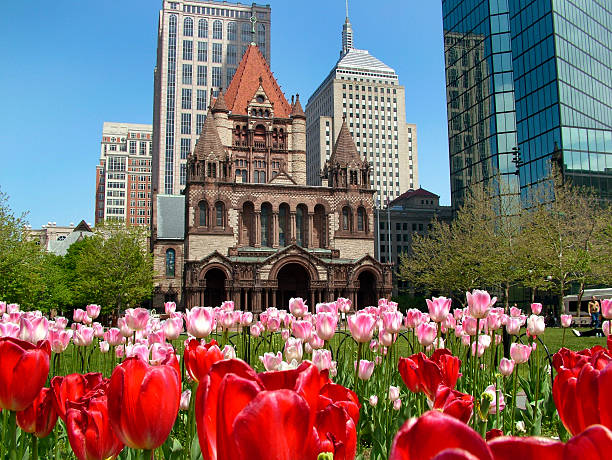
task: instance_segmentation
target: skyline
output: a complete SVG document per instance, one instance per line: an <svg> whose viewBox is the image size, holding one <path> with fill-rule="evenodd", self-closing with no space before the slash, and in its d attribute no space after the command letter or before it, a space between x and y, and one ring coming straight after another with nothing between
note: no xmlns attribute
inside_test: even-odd
<svg viewBox="0 0 612 460"><path fill-rule="evenodd" d="M125 4L117 2L79 4L70 11L70 19L64 14L65 8L32 8L32 4L10 4L0 21L9 46L6 52L7 70L0 75L1 92L6 108L0 116L0 135L4 141L0 156L5 167L0 170L0 190L9 195L9 204L16 214L29 210L28 220L34 229L50 221L63 225L83 219L93 223L95 199L95 166L98 161L103 122L152 123L153 73L155 62L158 11L162 3L141 0ZM353 26L356 48L364 49L396 70L406 90L406 120L417 124L421 186L439 195L443 205L450 202L447 129L441 6L438 2L411 5L395 0L374 8L364 1L352 1L349 5L349 17ZM341 0L332 3L310 2L307 10L298 10L293 2L269 1L272 11L271 67L287 98L298 92L305 103L336 63L341 49L341 33L345 15L345 2ZM309 33L308 24L317 24L315 33Z"/></svg>

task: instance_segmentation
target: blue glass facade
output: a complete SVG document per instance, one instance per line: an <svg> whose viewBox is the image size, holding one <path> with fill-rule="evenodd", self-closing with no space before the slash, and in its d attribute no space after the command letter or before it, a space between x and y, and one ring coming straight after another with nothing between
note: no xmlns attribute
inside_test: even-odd
<svg viewBox="0 0 612 460"><path fill-rule="evenodd" d="M576 184L592 186L605 198L612 198L612 8L610 0L443 0L449 124L449 141L451 168L451 190L455 206L461 202L463 190L471 183L488 180L482 167L472 156L472 173L463 172L453 166L459 166L458 154L463 160L470 160L464 136L462 149L453 124L457 103L453 105L455 88L449 83L455 79L465 78L466 72L453 63L451 38L461 36L464 41L476 33L480 36L493 78L482 89L495 99L487 115L468 108L473 126L483 118L490 120L488 137L492 155L489 161L488 179L503 177L501 193L518 193L517 178L523 196L533 185L549 178L551 158L555 158L563 167L564 174ZM512 147L519 147L522 162L517 175L512 155Z"/></svg>

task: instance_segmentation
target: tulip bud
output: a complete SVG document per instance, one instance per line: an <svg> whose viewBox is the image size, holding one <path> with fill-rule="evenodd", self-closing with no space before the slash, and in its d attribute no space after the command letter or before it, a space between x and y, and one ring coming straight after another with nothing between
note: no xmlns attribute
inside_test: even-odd
<svg viewBox="0 0 612 460"><path fill-rule="evenodd" d="M400 400L399 398L394 401L393 402L393 408L395 411L399 411L401 408L401 398Z"/></svg>
<svg viewBox="0 0 612 460"><path fill-rule="evenodd" d="M545 322L543 316L538 316L534 314L529 317L527 321L527 328L528 334L534 337L538 336L543 334L545 329Z"/></svg>
<svg viewBox="0 0 612 460"><path fill-rule="evenodd" d="M100 349L101 353L108 353L110 348L110 346L108 342L104 341L100 341L99 344Z"/></svg>
<svg viewBox="0 0 612 460"><path fill-rule="evenodd" d="M514 369L514 361L506 358L502 358L500 361L499 366L499 370L502 375L507 377L511 375Z"/></svg>
<svg viewBox="0 0 612 460"><path fill-rule="evenodd" d="M606 319L612 319L612 298L608 298L610 299L603 299L601 302L601 310L602 316Z"/></svg>
<svg viewBox="0 0 612 460"><path fill-rule="evenodd" d="M562 314L561 317L561 323L562 327L567 328L571 326L572 320L572 315L570 314Z"/></svg>
<svg viewBox="0 0 612 460"><path fill-rule="evenodd" d="M527 362L530 356L532 349L530 346L517 343L513 343L510 348L510 354L512 359L514 360L515 364L522 364Z"/></svg>
<svg viewBox="0 0 612 460"><path fill-rule="evenodd" d="M228 344L223 348L222 352L225 360L226 359L235 359L236 357L236 352L234 348L230 345Z"/></svg>
<svg viewBox="0 0 612 460"><path fill-rule="evenodd" d="M611 321L609 320L605 321L604 321L602 325L603 332L607 338L608 337L610 336L610 325Z"/></svg>
<svg viewBox="0 0 612 460"><path fill-rule="evenodd" d="M542 310L542 304L540 303L532 303L531 306L531 310L534 315L540 315L540 314Z"/></svg>
<svg viewBox="0 0 612 460"><path fill-rule="evenodd" d="M359 363L355 362L355 366L359 365L358 366L357 373L359 379L363 380L367 380L371 377L376 363L369 361L361 359Z"/></svg>
<svg viewBox="0 0 612 460"><path fill-rule="evenodd" d="M191 397L191 390L186 390L182 392L180 402L180 410L184 410L185 411L189 410L190 401Z"/></svg>
<svg viewBox="0 0 612 460"><path fill-rule="evenodd" d="M378 397L375 395L371 395L369 398L369 404L373 407L375 407L377 405L378 401Z"/></svg>
<svg viewBox="0 0 612 460"><path fill-rule="evenodd" d="M394 401L398 399L400 396L400 391L399 387L391 386L389 388L389 397L390 401Z"/></svg>

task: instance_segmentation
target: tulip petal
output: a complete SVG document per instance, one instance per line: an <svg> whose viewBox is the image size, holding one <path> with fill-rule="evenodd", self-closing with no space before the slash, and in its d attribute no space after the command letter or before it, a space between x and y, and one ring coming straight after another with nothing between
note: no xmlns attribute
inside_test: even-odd
<svg viewBox="0 0 612 460"><path fill-rule="evenodd" d="M334 455L334 460L354 460L356 453L356 447L357 439L356 428L353 420L344 409L331 403L324 410L318 411L316 419L316 429L318 433L319 442L322 446L322 451L332 452Z"/></svg>
<svg viewBox="0 0 612 460"><path fill-rule="evenodd" d="M599 387L595 389L597 395L599 399L599 406L597 409L597 414L599 415L600 423L612 430L612 395L609 393L612 388L612 364L610 364L599 373Z"/></svg>
<svg viewBox="0 0 612 460"><path fill-rule="evenodd" d="M480 460L494 460L483 438L468 426L455 418L436 411L429 411L418 419L408 420L397 433L392 444L389 460L428 460L448 449L462 449Z"/></svg>
<svg viewBox="0 0 612 460"><path fill-rule="evenodd" d="M600 425L593 425L581 433L570 440L565 447L564 456L565 460L579 459L580 458L592 460L602 460L609 459L612 451L612 432L604 426Z"/></svg>
<svg viewBox="0 0 612 460"><path fill-rule="evenodd" d="M309 444L313 431L309 423L310 409L304 398L289 390L277 390L275 391L263 391L252 401L245 408L235 419L233 437L238 449L238 455L232 458L239 460L315 460L317 452L307 452L306 448Z"/></svg>
<svg viewBox="0 0 612 460"><path fill-rule="evenodd" d="M494 456L495 460L515 460L519 459L524 460L561 460L563 457L563 443L546 438L528 437L507 437L503 436L494 439L488 443L490 449Z"/></svg>

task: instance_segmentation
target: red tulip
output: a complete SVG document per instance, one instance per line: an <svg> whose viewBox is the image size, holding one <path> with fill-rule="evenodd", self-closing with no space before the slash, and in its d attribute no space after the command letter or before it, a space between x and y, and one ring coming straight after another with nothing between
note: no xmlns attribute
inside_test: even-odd
<svg viewBox="0 0 612 460"><path fill-rule="evenodd" d="M30 406L24 410L17 412L17 422L22 430L29 433L33 433L36 437L41 438L48 436L55 426L58 416L54 406L54 398L53 391L49 388L42 388L39 394Z"/></svg>
<svg viewBox="0 0 612 460"><path fill-rule="evenodd" d="M528 437L506 437L502 436L491 440L488 444L495 460L515 460L519 459L524 460L560 460L564 458L563 455L564 447L563 443L548 438ZM574 457L564 457L569 459Z"/></svg>
<svg viewBox="0 0 612 460"><path fill-rule="evenodd" d="M610 454L612 450L612 431L601 425L595 425L588 428L584 431L570 440L566 445L564 459L578 459L580 458L592 460L604 460L610 458Z"/></svg>
<svg viewBox="0 0 612 460"><path fill-rule="evenodd" d="M77 402L87 394L97 389L106 389L101 387L102 384L106 385L108 381L102 377L102 373L75 374L63 376L57 376L52 379L50 385L53 390L55 407L58 414L61 419L66 423L67 402Z"/></svg>
<svg viewBox="0 0 612 460"><path fill-rule="evenodd" d="M162 364L154 366L136 357L129 358L115 368L112 374L107 392L108 396L108 409L111 425L118 438L127 446L136 449L152 450L162 445L168 436L173 426L177 416L180 404L181 388L180 375L176 366L176 357L172 353Z"/></svg>
<svg viewBox="0 0 612 460"><path fill-rule="evenodd" d="M245 363L239 360L224 360L213 365L208 374L200 383L196 397L196 417L199 440L204 460L260 460L273 458L283 460L314 460L320 452L333 452L335 460L354 459L356 446L356 435L355 422L348 411L358 414L359 408L355 393L330 383L326 371L321 372L312 363L306 362L293 370L257 374Z"/></svg>
<svg viewBox="0 0 612 460"><path fill-rule="evenodd" d="M184 352L185 367L193 380L200 382L208 373L211 366L216 362L224 359L223 353L218 346L217 342L213 340L207 344L203 345L197 339L193 339L188 342Z"/></svg>
<svg viewBox="0 0 612 460"><path fill-rule="evenodd" d="M458 419L467 424L473 414L474 402L473 396L454 390L444 385L439 385L434 402L433 408L442 410L442 412Z"/></svg>
<svg viewBox="0 0 612 460"><path fill-rule="evenodd" d="M3 336L0 340L0 408L12 411L20 411L27 408L39 394L47 378L49 371L50 345L47 341L41 341L36 345L17 339Z"/></svg>
<svg viewBox="0 0 612 460"><path fill-rule="evenodd" d="M68 402L67 418L66 425L68 437L71 447L78 460L105 460L114 458L120 453L124 446L115 434L111 428L106 394L99 394L89 399L83 399L80 403Z"/></svg>
<svg viewBox="0 0 612 460"><path fill-rule="evenodd" d="M583 431L591 425L600 424L612 429L612 397L609 391L612 386L612 365L609 357L603 348L595 347L590 350L577 353L562 350L554 356L553 362L558 372L553 384L553 398L562 422L571 434L575 435Z"/></svg>
<svg viewBox="0 0 612 460"><path fill-rule="evenodd" d="M459 371L461 364L461 360L453 356L449 350L445 349L437 349L429 360L424 353L418 353L407 358L400 358L398 368L402 379L411 392L424 392L430 400L434 400L439 385L442 383L450 388L454 388L460 375Z"/></svg>

